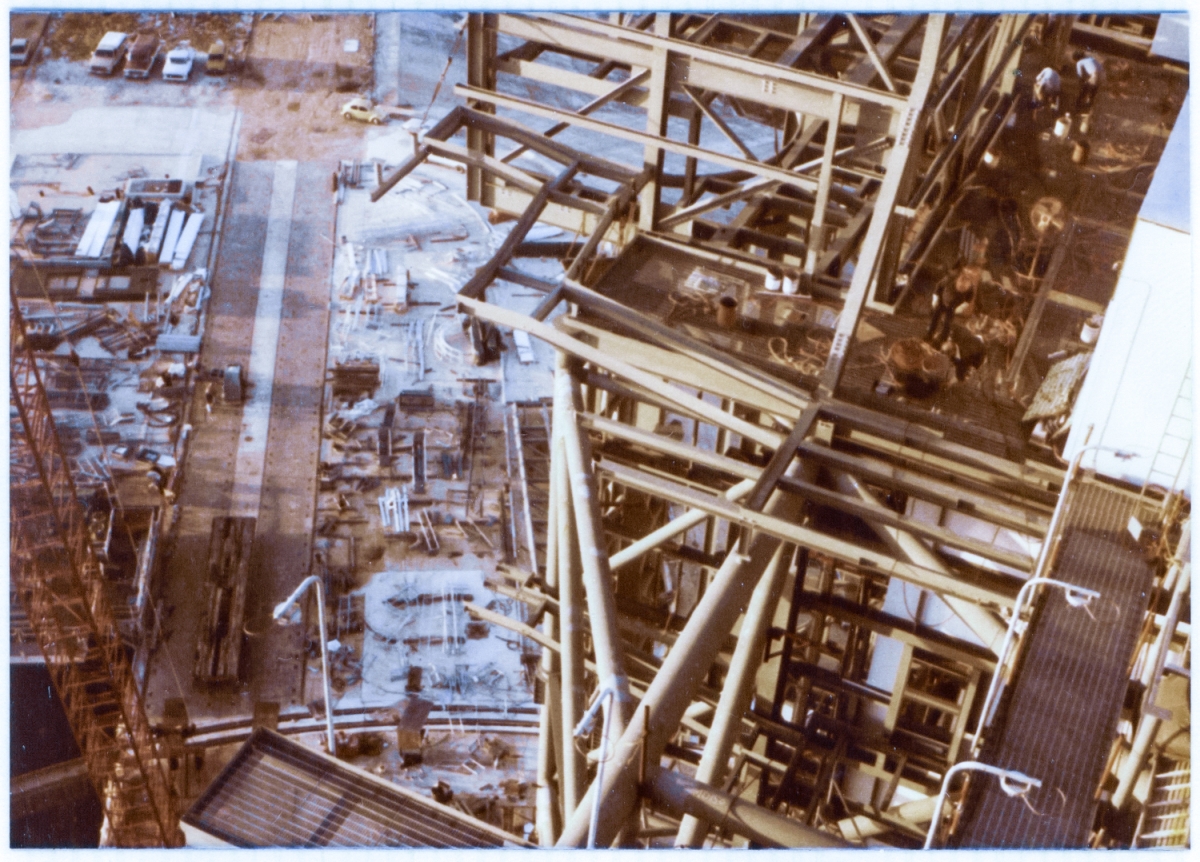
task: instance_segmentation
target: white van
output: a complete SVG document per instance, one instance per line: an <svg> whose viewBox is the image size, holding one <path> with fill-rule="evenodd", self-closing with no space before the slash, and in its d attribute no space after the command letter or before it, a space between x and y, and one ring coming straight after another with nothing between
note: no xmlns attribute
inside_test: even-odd
<svg viewBox="0 0 1200 862"><path fill-rule="evenodd" d="M126 33L114 31L109 31L104 36L93 53L89 65L89 71L94 74L107 75L113 74L127 51L128 43L128 37Z"/></svg>

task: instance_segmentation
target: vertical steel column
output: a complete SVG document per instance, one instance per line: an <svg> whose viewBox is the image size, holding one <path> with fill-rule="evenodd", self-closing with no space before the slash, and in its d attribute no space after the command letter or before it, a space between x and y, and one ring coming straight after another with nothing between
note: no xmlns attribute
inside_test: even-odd
<svg viewBox="0 0 1200 862"><path fill-rule="evenodd" d="M572 734L583 713L584 695L584 665L582 605L583 590L579 557L571 516L570 491L565 448L558 439L553 439L551 476L553 505L555 509L559 565L558 590L562 654L562 737L561 788L564 817L570 817L578 805L586 784L586 764L576 745Z"/></svg>
<svg viewBox="0 0 1200 862"><path fill-rule="evenodd" d="M919 64L907 104L900 120L896 143L889 156L886 173L875 202L872 217L860 249L858 260L838 323L829 355L819 386L819 395L824 399L832 397L840 381L845 359L872 282L876 274L877 265L898 196L913 157L913 151L920 148L921 114L934 78L945 26L945 13L934 13L927 16Z"/></svg>
<svg viewBox="0 0 1200 862"><path fill-rule="evenodd" d="M804 272L810 276L814 274L817 260L824 249L824 224L832 180L833 159L837 149L837 135L841 120L844 98L839 92L831 95L831 107L818 181L817 195L807 237L807 245Z"/></svg>
<svg viewBox="0 0 1200 862"><path fill-rule="evenodd" d="M616 694L605 710L614 710L613 735L620 735L633 705L621 655L612 578L603 544L603 535L589 443L581 433L576 415L576 384L569 370L567 355L559 350L556 363L554 402L554 433L566 454L565 464L571 500L569 512L573 517L600 688L612 688Z"/></svg>
<svg viewBox="0 0 1200 862"><path fill-rule="evenodd" d="M781 542L773 537L759 533L749 539L747 556L729 553L647 690L626 731L612 751L602 789L593 782L578 810L565 826L558 847L582 847L587 839L590 804L599 791L602 803L596 843L608 847L635 807L639 796L638 779L640 761L657 765L668 742L678 731L680 720L750 596ZM799 498L774 492L764 511L781 518L798 518L804 504ZM799 472L798 463L788 473Z"/></svg>
<svg viewBox="0 0 1200 862"><path fill-rule="evenodd" d="M670 97L669 76L669 53L667 49L655 47L653 57L647 102L647 132L657 137L667 137L668 101ZM639 197L639 218L638 225L641 230L653 230L657 223L657 211L661 196L660 178L663 170L664 152L662 148L648 144L645 149L644 167L650 177ZM667 38L671 36L671 14L660 12L655 17L654 32L656 36Z"/></svg>
<svg viewBox="0 0 1200 862"><path fill-rule="evenodd" d="M755 689L757 671L762 663L768 632L781 596L795 548L791 545L781 543L770 563L767 574L757 584L744 617L710 731L694 778L699 783L719 787L724 778L730 753L741 728L742 717L748 708ZM711 824L689 814L683 818L675 843L676 847L701 848Z"/></svg>
<svg viewBox="0 0 1200 862"><path fill-rule="evenodd" d="M561 728L563 722L562 705L561 658L543 647L541 669L545 679L539 734L539 747L536 821L539 843L543 847L553 846L559 835L564 811L570 811L565 806L566 755ZM551 476L548 498L545 573L546 589L552 593L559 582L564 552L558 540L560 502L554 477L556 467L562 470L562 457L556 456L553 435L547 441L551 455ZM546 612L543 617L543 632L552 640L562 633L553 614ZM517 422L518 439L521 433Z"/></svg>
<svg viewBox="0 0 1200 862"><path fill-rule="evenodd" d="M496 46L495 13L469 13L467 20L467 81L468 85L494 91L496 78L495 66ZM492 188L484 179L483 171L478 167L467 166L467 197L485 207L494 206ZM470 126L467 131L467 148L475 155L494 156L494 140L490 134ZM471 107L484 112L495 113L494 106L478 102Z"/></svg>

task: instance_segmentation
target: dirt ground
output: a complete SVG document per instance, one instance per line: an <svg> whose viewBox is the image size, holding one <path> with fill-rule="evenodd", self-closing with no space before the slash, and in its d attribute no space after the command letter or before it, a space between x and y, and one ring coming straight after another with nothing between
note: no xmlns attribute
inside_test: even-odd
<svg viewBox="0 0 1200 862"><path fill-rule="evenodd" d="M238 75L236 99L244 114L238 148L240 160L292 158L304 161L338 160L340 153L357 156L358 152L346 153L347 145L361 140L363 127L340 117L339 109L348 99L371 88L374 48L374 16L362 14L328 16L318 15L273 16L256 22L250 39L245 67ZM345 51L347 40L358 40L357 52Z"/></svg>
<svg viewBox="0 0 1200 862"><path fill-rule="evenodd" d="M241 14L145 12L87 13L52 14L42 49L32 65L10 71L10 129L62 124L76 110L104 105L170 105L217 109L236 106L243 111L236 158L243 161L290 159L328 163L332 169L340 159L361 157L367 126L340 117L340 107L354 95L372 90L375 43L373 14ZM203 53L216 38L224 39L235 63L226 76L207 76L201 55L186 86L161 81L161 61L148 81L127 81L119 74L107 79L87 74L87 59L104 33L110 30L158 33L168 48L184 40ZM31 16L12 16L13 27Z"/></svg>
<svg viewBox="0 0 1200 862"><path fill-rule="evenodd" d="M146 12L88 13L78 12L52 16L46 44L50 51L50 59L87 60L106 31L118 31L130 33L147 32L157 33L167 46L173 46L183 40L188 40L193 47L200 51L206 51L215 39L222 39L231 50L238 40L245 41L249 36L253 20L252 14L232 14L200 13L185 15L167 12Z"/></svg>

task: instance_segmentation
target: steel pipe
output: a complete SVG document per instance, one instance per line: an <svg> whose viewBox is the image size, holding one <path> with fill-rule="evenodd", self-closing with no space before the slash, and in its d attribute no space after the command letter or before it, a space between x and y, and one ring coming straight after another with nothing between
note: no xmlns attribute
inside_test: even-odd
<svg viewBox="0 0 1200 862"><path fill-rule="evenodd" d="M276 621L287 624L283 617L296 603L301 595L312 585L316 588L318 604L318 620L322 665L322 674L328 750L331 755L336 756L336 743L333 725L333 707L331 694L328 658L327 634L325 624L324 594L320 575L310 575L301 582L291 594L274 608L273 617Z"/></svg>
<svg viewBox="0 0 1200 862"><path fill-rule="evenodd" d="M689 816L710 822L763 846L777 848L811 847L846 848L854 846L834 835L772 811L742 798L699 783L677 772L663 769L656 765L647 770L646 791L653 805L672 817Z"/></svg>
<svg viewBox="0 0 1200 862"><path fill-rule="evenodd" d="M707 740L694 778L699 783L718 787L724 779L729 755L741 730L742 717L748 708L755 689L757 672L761 664L767 640L768 630L772 623L795 548L789 544L781 544L769 564L768 572L756 586L743 620L738 638ZM702 846L711 824L692 815L683 818L674 846L697 848Z"/></svg>
<svg viewBox="0 0 1200 862"><path fill-rule="evenodd" d="M1162 719L1148 708L1153 706L1166 657L1182 608L1184 594L1189 593L1190 577L1190 563L1183 564L1175 585L1167 614L1151 655L1147 657L1147 665L1150 671L1143 709L1131 749L1118 771L1118 785L1112 796L1113 809L1120 810L1127 804L1150 748L1156 737Z"/></svg>
<svg viewBox="0 0 1200 862"><path fill-rule="evenodd" d="M592 640L601 688L613 688L616 694L609 705L616 708L615 733L620 735L633 705L629 692L629 683L621 661L612 574L602 545L603 539L595 479L592 469L589 443L581 434L576 416L575 383L568 369L566 354L558 351L555 378L553 432L564 452L574 525L590 622Z"/></svg>
<svg viewBox="0 0 1200 862"><path fill-rule="evenodd" d="M731 553L726 558L643 697L641 707L649 707L649 726L645 709L638 708L616 747L602 786L594 781L579 809L566 825L557 847L580 847L586 842L588 822L583 808L600 792L602 804L597 836L600 843L611 842L635 807L638 796L637 782L640 762L657 765L668 742L676 734L685 711L760 578L781 543L776 537L760 532L751 536L747 556ZM797 519L804 503L794 497L775 492L765 508L773 516L784 519ZM792 464L791 473L799 472L799 464Z"/></svg>

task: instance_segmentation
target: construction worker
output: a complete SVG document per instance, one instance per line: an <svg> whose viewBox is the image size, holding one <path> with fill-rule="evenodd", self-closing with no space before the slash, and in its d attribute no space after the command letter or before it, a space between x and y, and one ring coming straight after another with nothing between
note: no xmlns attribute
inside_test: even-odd
<svg viewBox="0 0 1200 862"><path fill-rule="evenodd" d="M1076 51L1073 55L1076 73L1080 82L1080 88L1076 103L1076 112L1082 114L1090 111L1097 92L1103 80L1103 67L1098 59L1081 51Z"/></svg>
<svg viewBox="0 0 1200 862"><path fill-rule="evenodd" d="M1059 107L1059 99L1061 92L1061 78L1058 72L1051 66L1046 66L1036 77L1033 88L1033 100L1035 110L1044 107L1049 107L1053 113L1057 114Z"/></svg>
<svg viewBox="0 0 1200 862"><path fill-rule="evenodd" d="M936 347L940 347L950 336L952 326L956 314L972 314L978 286L982 276L982 268L978 266L962 266L957 273L945 277L935 289L932 301L933 313L925 340Z"/></svg>

